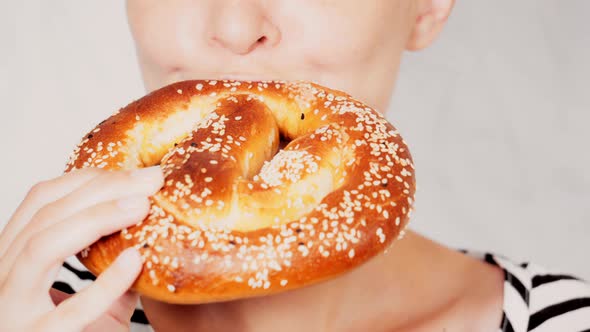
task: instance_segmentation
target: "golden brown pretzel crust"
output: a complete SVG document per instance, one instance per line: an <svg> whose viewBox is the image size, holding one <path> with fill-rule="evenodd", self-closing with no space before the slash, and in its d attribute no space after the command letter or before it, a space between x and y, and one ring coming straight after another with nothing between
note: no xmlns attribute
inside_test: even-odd
<svg viewBox="0 0 590 332"><path fill-rule="evenodd" d="M133 288L145 296L170 303L199 303L229 300L275 293L308 285L346 272L385 250L392 241L402 235L412 208L415 189L414 167L407 146L396 130L381 114L344 93L305 82L248 82L203 80L179 82L160 89L130 104L97 126L82 140L70 158L66 172L79 168L131 169L160 164L166 177L165 186L151 198L152 208L147 218L137 225L101 239L77 256L94 274L100 274L126 247L137 246L144 260L143 270ZM279 143L279 135L291 142L273 158Z"/></svg>

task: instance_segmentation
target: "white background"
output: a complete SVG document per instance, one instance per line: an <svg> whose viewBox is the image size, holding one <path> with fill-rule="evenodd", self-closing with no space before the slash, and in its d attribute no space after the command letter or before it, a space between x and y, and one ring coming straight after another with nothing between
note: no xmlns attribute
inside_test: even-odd
<svg viewBox="0 0 590 332"><path fill-rule="evenodd" d="M442 37L430 50L406 56L389 117L400 129L411 146L417 167L419 188L413 228L450 246L490 250L519 259L525 259L590 278L590 129L590 1L508 0L496 1L460 0ZM125 18L124 2L116 0L101 1L43 0L8 1L0 2L0 98L3 110L0 120L1 186L0 225L4 223L32 184L60 173L73 146L84 133L116 109L144 94Z"/></svg>

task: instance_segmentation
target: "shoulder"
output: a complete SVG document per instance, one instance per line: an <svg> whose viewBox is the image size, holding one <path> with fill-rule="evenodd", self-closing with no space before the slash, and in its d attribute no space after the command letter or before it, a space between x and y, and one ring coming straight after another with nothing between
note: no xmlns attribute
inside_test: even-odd
<svg viewBox="0 0 590 332"><path fill-rule="evenodd" d="M587 281L573 275L557 271L550 271L533 264L523 265L522 269L527 272L530 279L530 290L529 309L531 314L529 322L529 331L553 331L562 330L566 327L575 331L578 331L590 329L590 285Z"/></svg>
<svg viewBox="0 0 590 332"><path fill-rule="evenodd" d="M551 270L530 262L519 262L502 256L489 253L477 253L466 251L469 255L475 256L491 264L499 266L504 272L504 297L503 304L504 316L502 324L505 331L531 331L535 332L554 331L580 331L590 329L590 283L583 279L566 272Z"/></svg>

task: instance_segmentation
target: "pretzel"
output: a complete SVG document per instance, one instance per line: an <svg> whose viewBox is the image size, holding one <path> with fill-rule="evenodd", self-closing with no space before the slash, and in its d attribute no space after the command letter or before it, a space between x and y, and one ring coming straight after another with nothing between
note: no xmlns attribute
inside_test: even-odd
<svg viewBox="0 0 590 332"><path fill-rule="evenodd" d="M133 102L102 122L87 134L70 157L65 171L89 167L117 170L126 170L159 165L165 174L165 186L150 198L151 208L147 217L136 225L102 238L77 255L80 260L93 274L101 274L126 247L134 246L140 249L144 268L132 288L145 296L168 303L204 303L267 295L301 287L335 277L358 266L387 249L393 240L402 236L412 210L415 187L414 167L408 148L396 129L377 111L344 93L309 82L192 80L171 84Z"/></svg>

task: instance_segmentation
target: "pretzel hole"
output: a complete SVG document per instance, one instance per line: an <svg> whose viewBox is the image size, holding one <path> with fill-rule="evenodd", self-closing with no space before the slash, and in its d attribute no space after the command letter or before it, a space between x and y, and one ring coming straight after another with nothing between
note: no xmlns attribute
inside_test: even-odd
<svg viewBox="0 0 590 332"><path fill-rule="evenodd" d="M170 117L159 123L160 128L136 128L137 132L148 130L152 134L140 133L134 137L145 137L138 158L143 167L160 164L166 177L166 186L153 198L168 212L198 228L217 227L245 231L282 225L300 218L319 206L322 200L345 182L343 168L354 156L346 149L347 137L343 130L336 125L320 121L300 120L301 112L285 109L294 105L281 105L277 103L263 103L247 95L233 95L204 104L201 100L176 118ZM190 127L191 117L198 117L202 119L196 126Z"/></svg>

